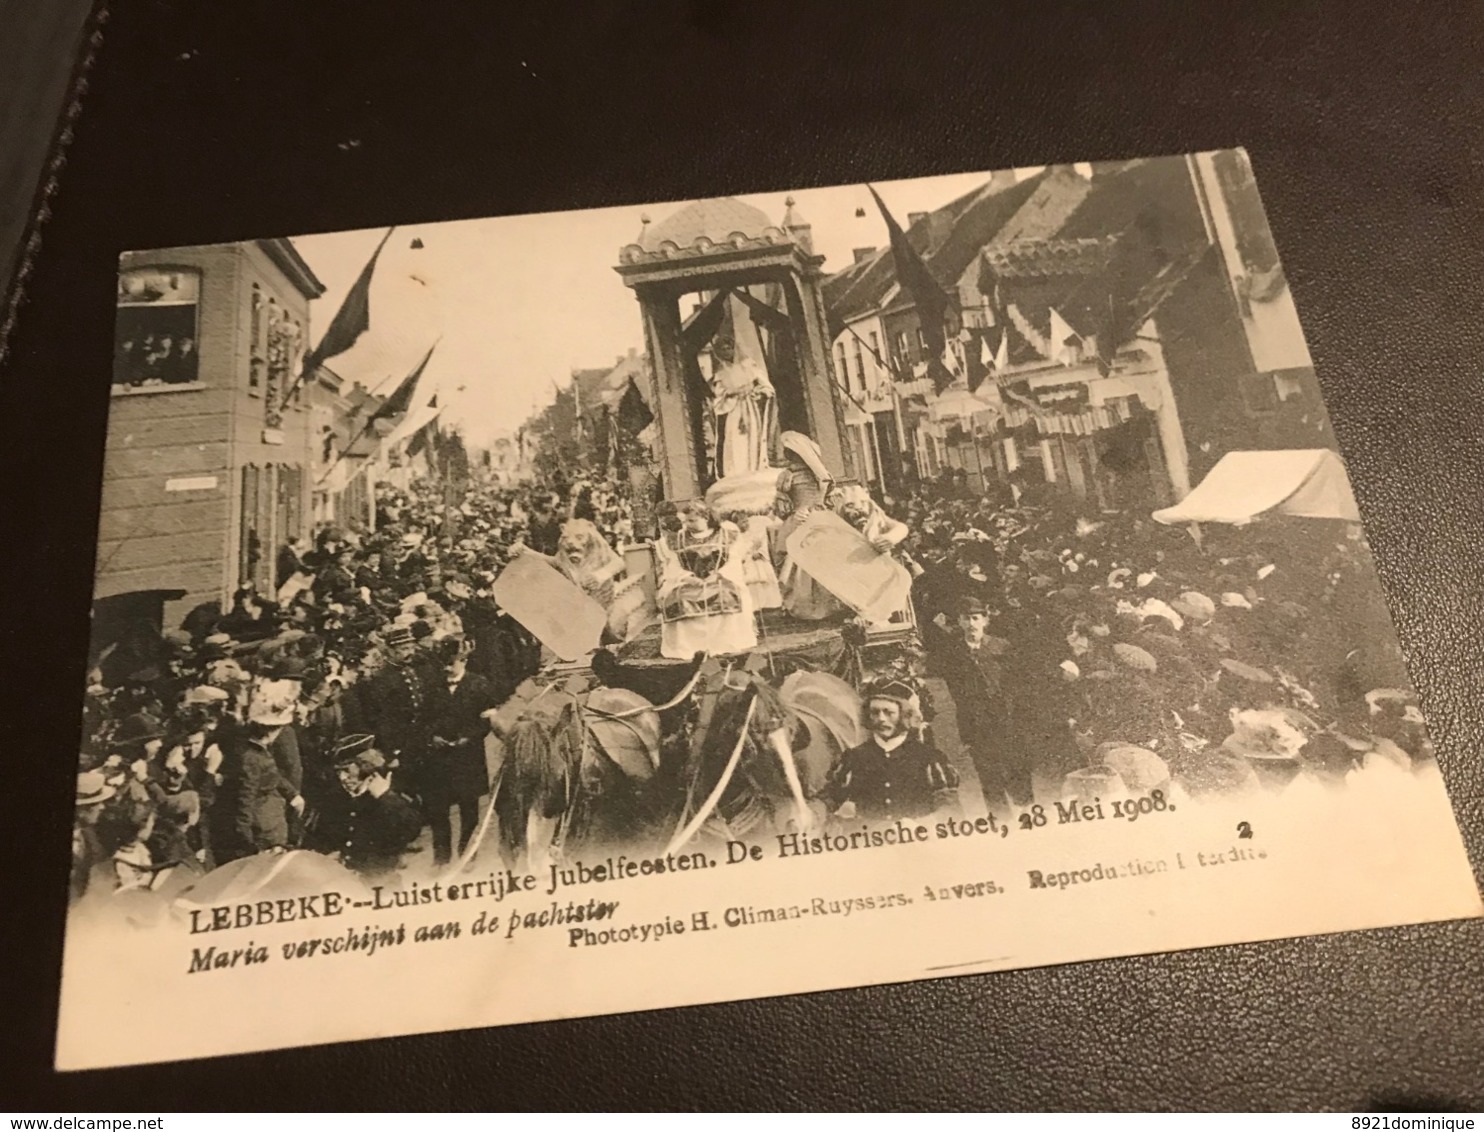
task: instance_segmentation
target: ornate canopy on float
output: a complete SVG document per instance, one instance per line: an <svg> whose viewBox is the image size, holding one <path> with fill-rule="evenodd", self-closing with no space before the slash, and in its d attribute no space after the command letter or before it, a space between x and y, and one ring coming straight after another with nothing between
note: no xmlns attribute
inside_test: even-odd
<svg viewBox="0 0 1484 1132"><path fill-rule="evenodd" d="M653 365L651 394L661 452L664 495L672 501L700 497L715 478L707 465L704 432L708 388L697 359L717 331L716 319L702 316L719 310L719 296L765 332L770 344L765 365L776 394L778 427L810 435L818 442L828 464L845 479L854 475L829 359L829 341L820 289L823 258L813 254L811 231L789 198L784 227L774 223L762 210L731 197L693 201L655 225L644 215L637 240L621 249L615 269L635 293L642 309L648 350ZM700 295L705 303L688 322L680 306L687 295Z"/></svg>

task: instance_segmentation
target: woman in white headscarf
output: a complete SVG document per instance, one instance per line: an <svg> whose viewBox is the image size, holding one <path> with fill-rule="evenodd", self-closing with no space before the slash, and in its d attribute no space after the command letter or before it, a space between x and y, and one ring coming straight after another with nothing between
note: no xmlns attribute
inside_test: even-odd
<svg viewBox="0 0 1484 1132"><path fill-rule="evenodd" d="M805 620L822 620L846 612L846 607L794 563L786 550L788 539L812 511L824 506L834 480L827 467L818 444L811 437L788 430L781 435L780 442L786 457L786 467L778 478L776 510L785 519L777 534L775 556L780 562L778 573L784 608L791 616Z"/></svg>

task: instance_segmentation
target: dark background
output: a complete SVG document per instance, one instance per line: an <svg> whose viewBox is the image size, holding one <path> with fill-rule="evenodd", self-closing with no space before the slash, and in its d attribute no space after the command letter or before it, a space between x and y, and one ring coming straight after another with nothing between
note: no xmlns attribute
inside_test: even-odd
<svg viewBox="0 0 1484 1132"><path fill-rule="evenodd" d="M51 1072L74 762L111 353L115 257L120 250L451 218L583 207L1241 145L1249 148L1476 870L1484 874L1484 621L1481 612L1484 216L1484 8L1469 0L1410 5L1019 2L876 5L656 0L583 5L258 0L250 6L129 0L112 9L14 332L3 384L4 567L0 963L0 1104L43 1111L455 1107L1484 1108L1484 921L1405 928L780 999L61 1076ZM395 1001L402 989L369 981L365 992Z"/></svg>
<svg viewBox="0 0 1484 1132"><path fill-rule="evenodd" d="M73 102L80 106L70 83L90 53L84 47L83 33L91 9L87 0L0 0L0 357L11 310L6 284L17 277L23 254L38 233L40 210L56 170L52 160L62 148L57 143L64 117L69 122Z"/></svg>

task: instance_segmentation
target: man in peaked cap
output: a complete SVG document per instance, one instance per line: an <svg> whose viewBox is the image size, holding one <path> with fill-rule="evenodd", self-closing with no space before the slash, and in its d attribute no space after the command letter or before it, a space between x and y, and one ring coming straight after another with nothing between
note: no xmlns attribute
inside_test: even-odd
<svg viewBox="0 0 1484 1132"><path fill-rule="evenodd" d="M347 688L343 702L343 710L347 728L354 733L374 735L378 751L404 768L417 768L428 745L427 720L428 690L441 673L433 670L419 654L413 628L395 623L382 632L381 643L386 662L378 671Z"/></svg>
<svg viewBox="0 0 1484 1132"><path fill-rule="evenodd" d="M393 788L390 765L384 755L376 749L374 737L368 734L347 735L335 747L331 757L343 794L339 803L329 808L318 834L325 851L338 854L347 868L371 878L392 874L401 868L404 855L422 830L422 818L409 800Z"/></svg>
<svg viewBox="0 0 1484 1132"><path fill-rule="evenodd" d="M913 735L922 718L917 694L903 681L891 679L868 685L863 694L863 720L871 737L864 743L845 752L825 791L836 813L845 818L892 822L898 819L914 819L957 807L958 777L945 755Z"/></svg>

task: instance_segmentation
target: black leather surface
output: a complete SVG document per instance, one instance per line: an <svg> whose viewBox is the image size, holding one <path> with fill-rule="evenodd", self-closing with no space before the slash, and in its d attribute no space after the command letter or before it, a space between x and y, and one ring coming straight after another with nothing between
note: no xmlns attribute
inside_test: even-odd
<svg viewBox="0 0 1484 1132"><path fill-rule="evenodd" d="M69 110L69 84L88 53L80 35L92 5L85 0L49 0L44 5L24 0L0 0L0 356L3 356L11 305L8 298L14 274L29 246L56 167L60 131L55 128Z"/></svg>
<svg viewBox="0 0 1484 1132"><path fill-rule="evenodd" d="M637 202L1065 160L1156 154L1239 144L1249 147L1478 875L1484 871L1484 618L1481 612L1484 319L1484 9L1467 0L1411 5L1013 2L881 6L778 3L445 4L259 0L251 5L116 4L4 377L0 478L6 498L3 756L1 1105L52 1110L453 1107L1252 1108L1484 1107L1484 922L1407 928L739 1004L406 1039L63 1077L50 1073L70 803L110 354L115 256L119 250L452 217Z"/></svg>

